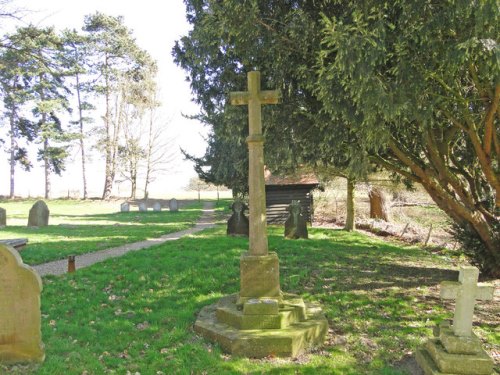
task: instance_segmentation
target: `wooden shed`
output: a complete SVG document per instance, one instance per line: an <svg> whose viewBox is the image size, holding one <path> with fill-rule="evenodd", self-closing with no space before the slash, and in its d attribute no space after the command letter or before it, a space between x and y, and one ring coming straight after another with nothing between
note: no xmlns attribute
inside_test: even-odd
<svg viewBox="0 0 500 375"><path fill-rule="evenodd" d="M265 171L266 206L267 224L283 224L286 220L288 216L287 208L292 200L300 200L302 207L302 212L307 221L311 223L313 214L312 210L313 204L313 199L312 190L318 187L319 182L313 174L302 174L294 176L274 176L267 170Z"/></svg>

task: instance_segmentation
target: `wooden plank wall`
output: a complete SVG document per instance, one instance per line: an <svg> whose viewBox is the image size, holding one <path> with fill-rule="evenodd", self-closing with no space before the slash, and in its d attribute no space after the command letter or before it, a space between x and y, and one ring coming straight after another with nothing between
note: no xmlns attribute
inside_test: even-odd
<svg viewBox="0 0 500 375"><path fill-rule="evenodd" d="M313 197L311 192L312 188L301 185L294 185L290 186L266 186L266 206L267 224L283 224L286 220L288 216L287 208L292 200L301 200L302 212L308 222L311 223L312 219L312 209Z"/></svg>

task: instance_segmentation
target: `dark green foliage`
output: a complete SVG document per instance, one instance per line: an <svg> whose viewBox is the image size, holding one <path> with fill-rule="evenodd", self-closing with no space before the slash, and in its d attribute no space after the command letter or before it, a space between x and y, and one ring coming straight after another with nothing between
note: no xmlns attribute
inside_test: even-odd
<svg viewBox="0 0 500 375"><path fill-rule="evenodd" d="M469 225L478 234L494 262L485 266L492 275L500 272L500 248L496 231L500 204L499 141L500 61L498 57L498 36L500 32L500 11L495 0L480 2L391 2L376 0L360 2L335 1L331 2L313 1L296 2L255 0L218 2L186 1L189 22L193 24L193 30L176 44L174 51L175 59L188 73L192 88L211 126L215 140L232 141L221 129L222 116L233 117L234 110L226 107L225 97L229 91L245 89L245 72L258 68L264 77L263 88L279 88L283 95L283 104L265 110L263 117L267 149L266 160L272 170L302 164L337 167L352 176L363 176L372 162L396 175L407 184L420 183L442 210L461 226ZM489 197L495 197L494 209L482 203Z"/></svg>

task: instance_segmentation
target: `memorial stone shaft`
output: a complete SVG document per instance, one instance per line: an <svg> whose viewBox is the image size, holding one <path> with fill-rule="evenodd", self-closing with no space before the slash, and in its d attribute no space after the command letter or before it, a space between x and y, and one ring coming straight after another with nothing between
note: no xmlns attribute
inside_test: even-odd
<svg viewBox="0 0 500 375"><path fill-rule="evenodd" d="M264 155L263 148L264 138L262 134L261 109L261 105L266 104L277 104L280 97L279 91L275 90L265 91L261 91L260 78L260 72L256 71L248 72L248 91L244 92L232 92L230 95L230 101L232 105L248 105L249 121L249 135L247 139L249 150L249 218L250 224L249 243L249 253L256 256L268 254L268 246L266 224L266 210L265 193L264 170Z"/></svg>

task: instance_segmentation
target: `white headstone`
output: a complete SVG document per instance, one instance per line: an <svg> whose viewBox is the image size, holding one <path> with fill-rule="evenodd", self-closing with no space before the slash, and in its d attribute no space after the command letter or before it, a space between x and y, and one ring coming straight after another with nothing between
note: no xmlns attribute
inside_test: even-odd
<svg viewBox="0 0 500 375"><path fill-rule="evenodd" d="M143 212L147 211L147 203L143 202L142 202L140 203L139 204L139 211Z"/></svg>
<svg viewBox="0 0 500 375"><path fill-rule="evenodd" d="M12 363L28 361L43 361L45 357L41 335L41 324L40 295L42 288L42 283L40 277L31 267L24 265L21 258L16 250L9 246L0 243L0 363Z"/></svg>
<svg viewBox="0 0 500 375"><path fill-rule="evenodd" d="M169 205L169 210L172 212L177 212L178 210L178 201L174 198L170 200Z"/></svg>
<svg viewBox="0 0 500 375"><path fill-rule="evenodd" d="M153 206L153 210L156 211L161 211L162 207L160 202L155 202Z"/></svg>
<svg viewBox="0 0 500 375"><path fill-rule="evenodd" d="M125 202L121 204L120 207L121 212L129 212L130 210L130 204L127 202Z"/></svg>

